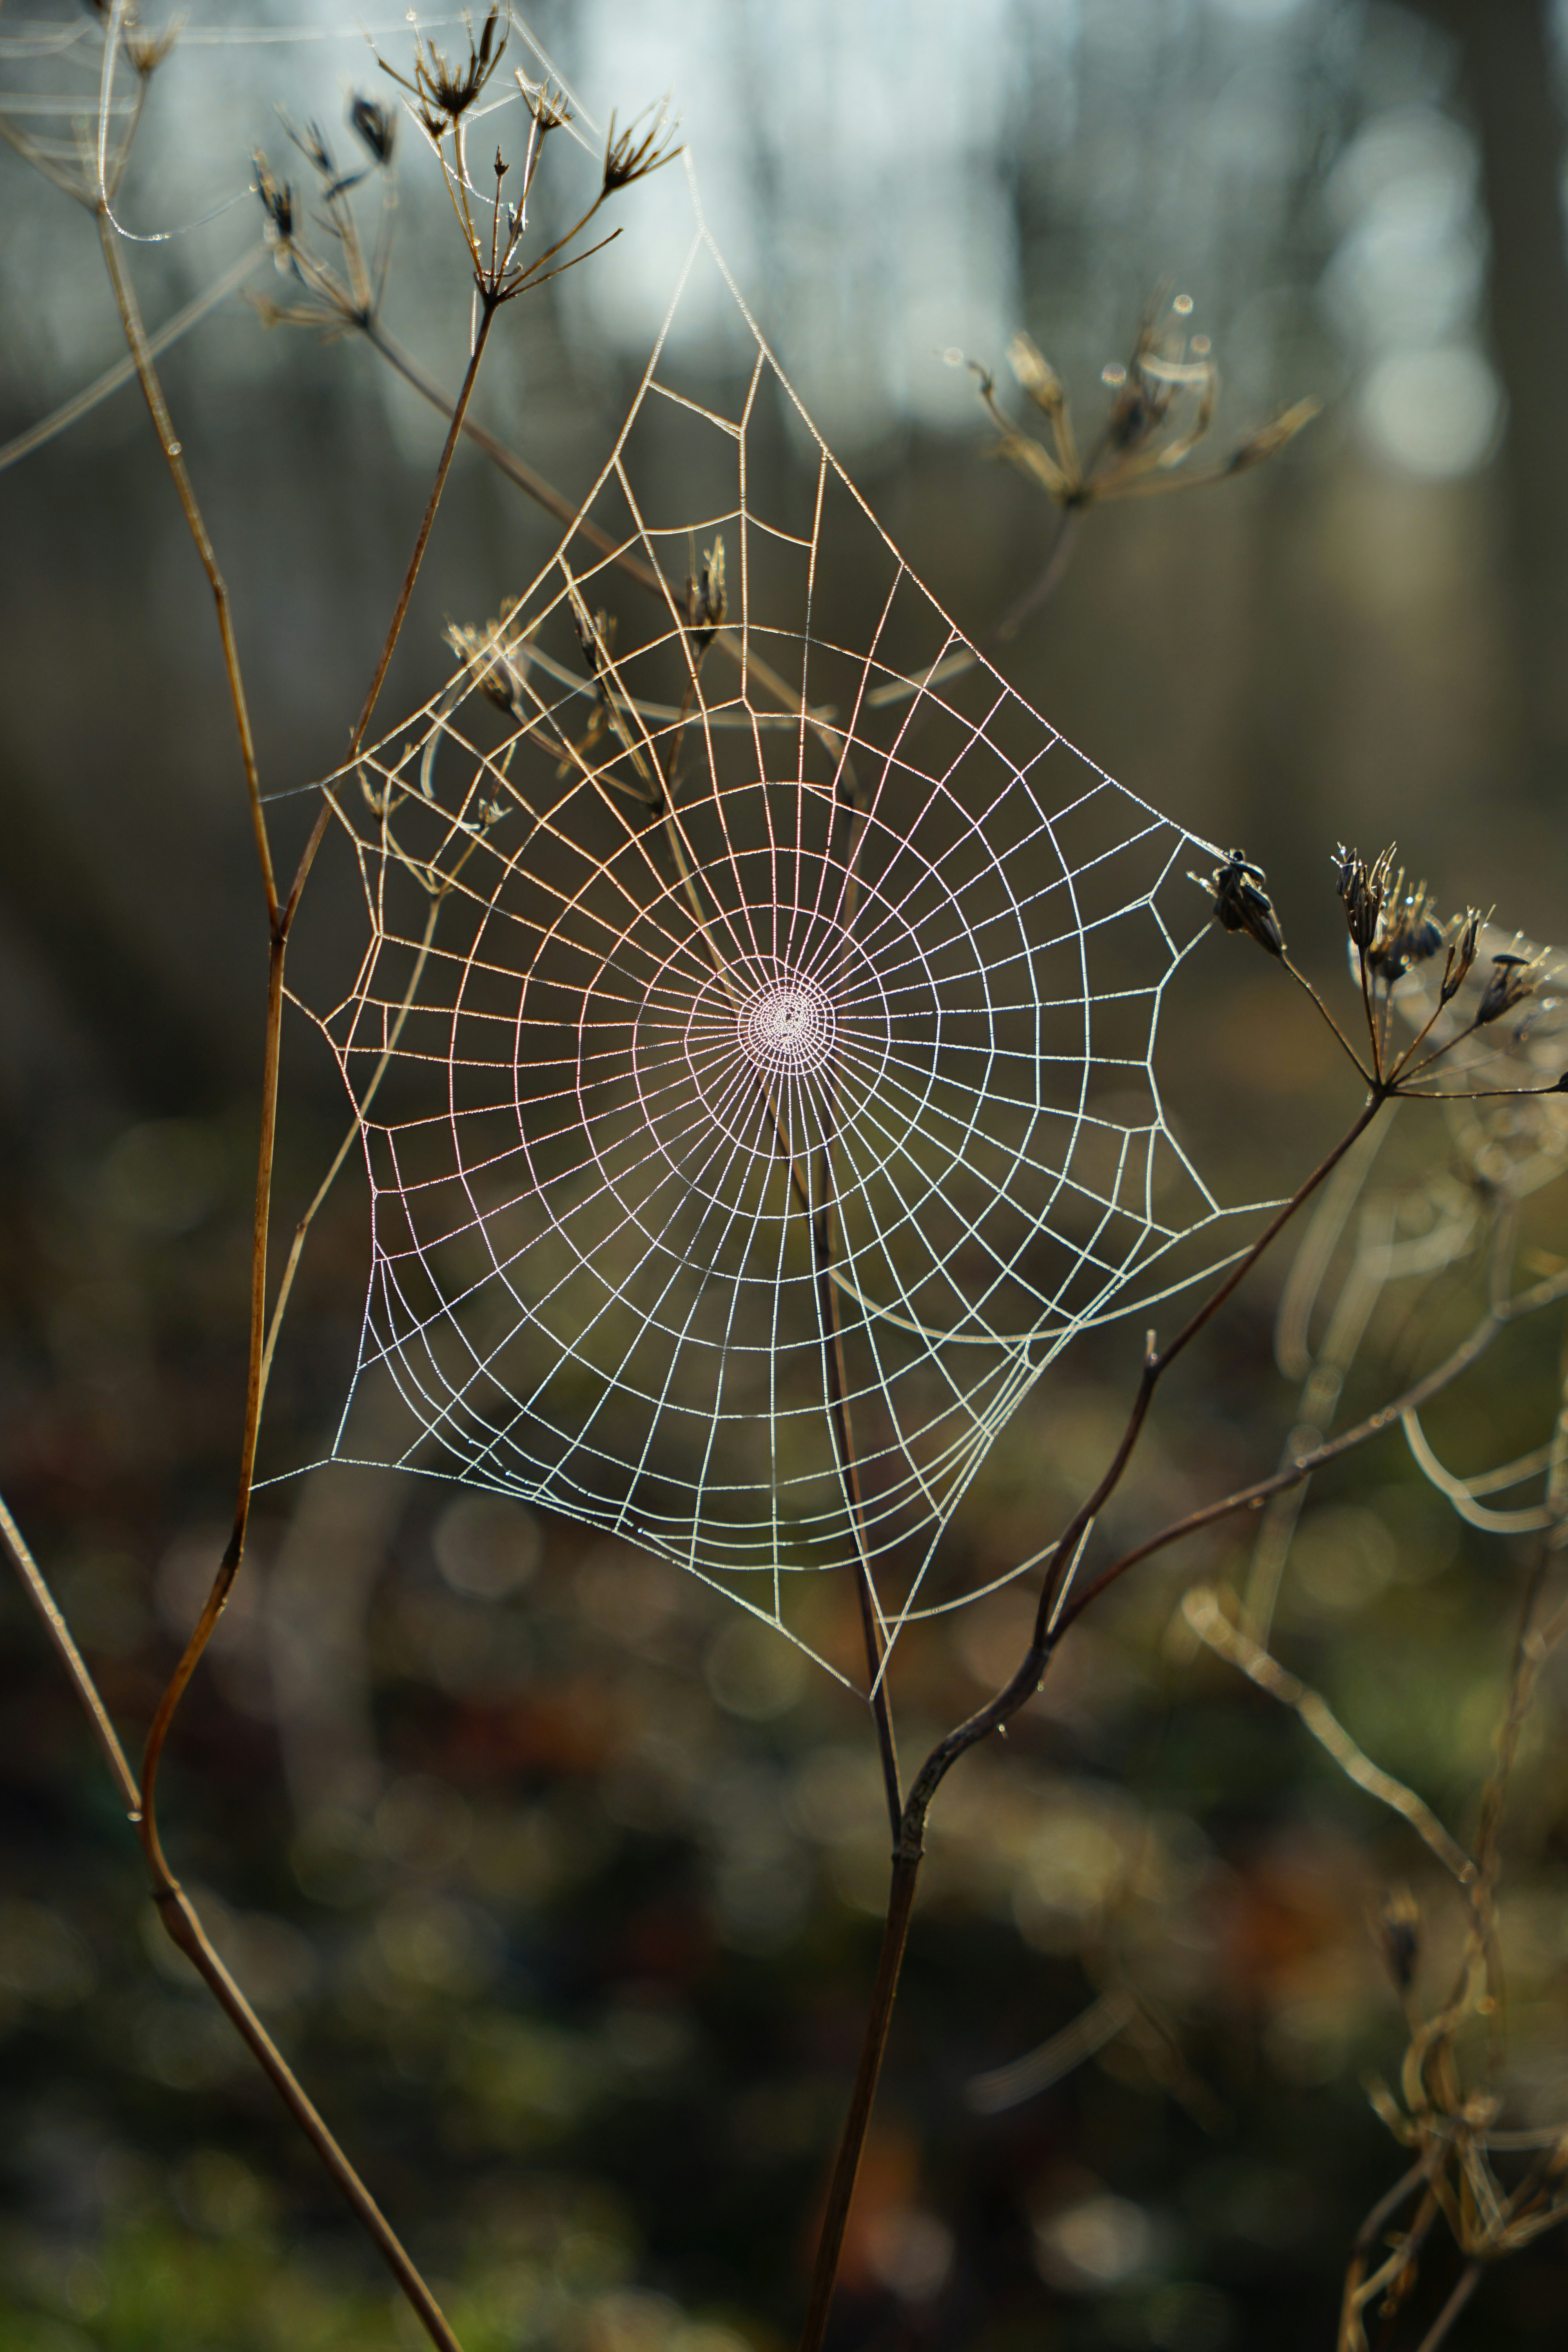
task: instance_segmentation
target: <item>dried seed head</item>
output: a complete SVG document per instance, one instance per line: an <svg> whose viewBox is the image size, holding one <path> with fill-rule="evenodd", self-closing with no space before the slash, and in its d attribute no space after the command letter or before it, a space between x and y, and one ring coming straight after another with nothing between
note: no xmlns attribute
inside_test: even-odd
<svg viewBox="0 0 1568 2352"><path fill-rule="evenodd" d="M1413 966L1432 957L1443 942L1444 931L1433 910L1433 903L1424 880L1413 892L1405 893L1403 871L1392 879L1367 960L1368 968L1391 987Z"/></svg>
<svg viewBox="0 0 1568 2352"><path fill-rule="evenodd" d="M1065 402L1065 391L1060 380L1028 335L1019 332L1014 336L1008 349L1009 361L1016 379L1028 398L1048 416L1054 416L1061 411Z"/></svg>
<svg viewBox="0 0 1568 2352"><path fill-rule="evenodd" d="M468 20L469 57L466 63L453 67L429 38L416 38L412 79L378 58L383 69L416 100L418 119L431 139L437 140L459 122L479 96L501 60L509 32L504 27L496 40L500 8L491 5L477 47Z"/></svg>
<svg viewBox="0 0 1568 2352"><path fill-rule="evenodd" d="M1484 919L1479 909L1469 908L1463 917L1456 919L1457 930L1448 949L1443 978L1439 987L1439 1003L1446 1004L1456 995L1468 975L1476 961L1479 929Z"/></svg>
<svg viewBox="0 0 1568 2352"><path fill-rule="evenodd" d="M278 250L280 260L292 243L295 225L295 197L291 185L273 180L265 153L258 150L253 155L257 190L265 215L264 236L268 246Z"/></svg>
<svg viewBox="0 0 1568 2352"><path fill-rule="evenodd" d="M1390 885L1394 851L1392 845L1369 866L1361 854L1340 845L1334 854L1338 871L1337 888L1344 909L1350 938L1359 955L1364 959L1374 945Z"/></svg>
<svg viewBox="0 0 1568 2352"><path fill-rule="evenodd" d="M547 81L531 85L520 68L515 76L525 105L537 125L542 137L552 131L569 125L574 118L563 92Z"/></svg>
<svg viewBox="0 0 1568 2352"><path fill-rule="evenodd" d="M379 167L387 168L392 162L395 142L396 118L392 110L374 99L361 94L353 97L349 110L349 123Z"/></svg>
<svg viewBox="0 0 1568 2352"><path fill-rule="evenodd" d="M517 625L517 600L504 601L497 619L479 628L465 625L448 624L446 641L467 667L472 686L509 717L521 717L521 688L528 674L532 632Z"/></svg>
<svg viewBox="0 0 1568 2352"><path fill-rule="evenodd" d="M1538 955L1531 957L1506 951L1492 958L1492 971L1484 988L1474 1018L1477 1028L1490 1024L1534 993L1544 959Z"/></svg>
<svg viewBox="0 0 1568 2352"><path fill-rule="evenodd" d="M1286 950L1281 929L1265 887L1265 870L1247 859L1243 851L1233 850L1225 863L1215 867L1208 877L1188 874L1211 897L1213 918L1226 931L1246 933L1272 956L1282 958Z"/></svg>
<svg viewBox="0 0 1568 2352"><path fill-rule="evenodd" d="M1377 1936L1382 1958L1394 1986L1402 1996L1409 1991L1420 1957L1422 1917L1418 1903L1408 1885L1397 1883L1387 1889L1377 1921Z"/></svg>
<svg viewBox="0 0 1568 2352"><path fill-rule="evenodd" d="M653 174L681 152L679 145L672 143L679 124L667 124L668 100L659 103L649 129L639 140L636 135L641 114L617 138L613 114L603 164L603 192L606 196Z"/></svg>
<svg viewBox="0 0 1568 2352"><path fill-rule="evenodd" d="M140 26L135 9L128 6L124 16L122 38L125 54L133 70L145 83L174 47L183 27L181 18L172 19L159 34L149 33Z"/></svg>
<svg viewBox="0 0 1568 2352"><path fill-rule="evenodd" d="M1316 396L1308 396L1293 404L1269 423L1256 431L1238 446L1228 460L1226 470L1234 475L1271 459L1321 412L1323 402Z"/></svg>

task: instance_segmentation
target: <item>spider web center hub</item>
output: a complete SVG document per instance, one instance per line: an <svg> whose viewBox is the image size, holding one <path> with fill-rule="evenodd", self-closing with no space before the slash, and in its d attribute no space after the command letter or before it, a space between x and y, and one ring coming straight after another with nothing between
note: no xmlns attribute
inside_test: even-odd
<svg viewBox="0 0 1568 2352"><path fill-rule="evenodd" d="M770 1076L801 1076L819 1069L831 1058L837 1039L837 1019L832 998L817 982L797 972L773 978L753 991L737 1010L736 1024L741 1049L754 1067Z"/></svg>

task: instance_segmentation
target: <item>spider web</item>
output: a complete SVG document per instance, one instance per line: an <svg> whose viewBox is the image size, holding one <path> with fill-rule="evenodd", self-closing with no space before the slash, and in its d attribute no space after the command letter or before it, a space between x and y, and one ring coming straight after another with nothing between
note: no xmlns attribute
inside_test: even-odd
<svg viewBox="0 0 1568 2352"><path fill-rule="evenodd" d="M1184 867L1215 854L1073 751L975 653L900 555L809 423L701 224L697 226L659 340L594 491L551 560L499 621L456 635L464 657L439 694L325 786L362 879L369 945L342 1001L312 1007L357 1108L372 1201L372 1264L358 1363L329 1458L402 1466L523 1499L658 1552L781 1626L803 1571L868 1570L889 1645L905 1622L973 1598L945 1533L997 1433L1060 1349L1089 1327L1148 1308L1235 1254L1236 1226L1171 1132L1152 1066L1164 992L1206 920ZM719 299L744 339L727 399L683 376L676 331L689 305L709 320Z"/></svg>

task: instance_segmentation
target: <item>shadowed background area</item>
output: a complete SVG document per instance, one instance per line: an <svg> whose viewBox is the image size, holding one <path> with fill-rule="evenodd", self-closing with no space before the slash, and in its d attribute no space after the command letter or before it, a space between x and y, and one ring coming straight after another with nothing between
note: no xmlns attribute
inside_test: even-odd
<svg viewBox="0 0 1568 2352"><path fill-rule="evenodd" d="M997 457L974 369L1044 438L1006 364L1026 331L1058 373L1092 445L1150 299L1185 296L1219 365L1217 413L1188 470L1219 460L1304 394L1324 412L1267 465L1205 488L1089 506L1039 601L994 656L1025 698L1102 768L1180 824L1246 849L1268 876L1293 952L1353 1013L1329 856L1395 837L1444 909L1494 905L1504 929L1567 933L1562 795L1568 782L1568 323L1562 183L1568 16L1529 0L985 0L953 12L814 0L543 7L513 29L508 60L578 95L583 144L553 142L534 197L543 242L595 183L610 110L669 94L708 226L784 373L869 505L940 604L982 641L1037 582L1061 519L1039 488ZM766 1629L626 1546L515 1503L375 1469L336 1468L263 1492L253 1559L195 1686L166 1768L174 1866L206 1897L237 1969L479 2351L734 2352L787 2343L869 1976L887 1828L866 1710ZM1403 1827L1351 1790L1284 1710L1170 1633L1184 1587L1236 1570L1253 1534L1223 1530L1156 1563L1066 1646L1040 1703L955 1776L935 1814L928 1890L844 2273L840 2344L1166 2348L1331 2342L1346 2247L1405 2161L1361 2078L1398 2067L1399 2008L1367 1927L1394 1879L1426 1904L1439 1978L1458 1930ZM124 349L92 218L0 148L0 1476L132 1743L199 1607L231 1506L267 938L211 603L134 384L14 457ZM0 1590L0 2341L20 2352L412 2341L313 2160L151 1916L137 1858L54 1665L15 1591ZM261 249L251 150L309 175L275 107L320 123L344 170L366 163L343 120L354 91L390 92L363 37L334 5L193 23L154 81L118 215L151 330L256 249L254 268L160 363L233 602L285 864L342 753L419 524L441 418L363 338L262 323L293 289ZM1489 1760L1525 1559L1521 1538L1459 1523L1393 1441L1315 1487L1289 1552L1279 1653L1463 1834ZM626 192L617 243L502 317L474 415L574 505L595 480L663 321L691 231L684 166ZM1277 968L1217 932L1184 972L1161 1036L1172 1129L1228 1201L1287 1192L1356 1106L1352 1073ZM1115 1547L1276 1464L1307 1359L1271 1326L1281 1266L1261 1277L1163 1401L1102 1537ZM954 1532L954 1572L979 1587L1047 1541L1116 1443L1140 1336L1090 1334L1035 1392L994 1447ZM1554 2121L1568 2092L1566 1744L1550 1673L1521 1763L1510 1864L1510 2096ZM447 623L477 625L545 562L560 527L469 446L461 450L388 688L384 720L432 695L451 668ZM278 1358L267 1457L316 1460L339 1413L359 1342L368 1244L357 1154L326 1207ZM467 356L470 289L449 205L404 124L383 313L406 353L449 395ZM915 1631L898 1655L907 1751L978 1704L1016 1662L1027 1612L1015 1592ZM1560 1334L1542 1322L1433 1431L1468 1472L1548 1433ZM303 1020L286 1037L279 1253L342 1138L341 1080ZM1451 2340L1500 2347L1554 2342L1568 2289L1555 2237L1501 2266ZM299 944L299 985L320 1003L363 951L346 858L324 860ZM1373 1339L1344 1376L1357 1412L1393 1389L1457 1307L1367 1309ZM0 15L0 100L92 89L42 15ZM722 303L683 311L683 377L724 401L746 362ZM781 403L751 436L758 494L798 511L815 457ZM825 627L852 648L875 575L847 547L824 576ZM812 1645L858 1669L854 1596L830 1579L807 1597ZM1405 1113L1388 1169L1439 1187L1455 1147ZM1392 2345L1420 2342L1456 2272L1435 2259ZM1531 1210L1530 1246L1551 1267L1568 1251L1554 1193ZM700 510L670 431L673 513ZM480 126L521 156L521 107Z"/></svg>

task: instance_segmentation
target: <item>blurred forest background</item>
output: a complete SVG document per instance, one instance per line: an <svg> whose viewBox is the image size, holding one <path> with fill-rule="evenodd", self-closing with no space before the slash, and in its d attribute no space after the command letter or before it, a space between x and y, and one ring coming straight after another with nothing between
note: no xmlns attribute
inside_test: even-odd
<svg viewBox="0 0 1568 2352"><path fill-rule="evenodd" d="M1193 494L1090 511L1062 583L1001 658L1010 678L1073 743L1180 822L1266 866L1295 954L1330 990L1344 988L1329 853L1395 837L1445 908L1493 906L1538 940L1566 931L1563 813L1568 793L1568 14L1528 0L542 0L529 24L601 121L671 94L710 225L785 373L887 529L963 629L979 635L1026 586L1055 520L993 436L958 355L1004 354L1027 329L1065 378L1082 421L1100 413L1101 372L1161 285L1188 293L1222 371L1216 451L1306 393L1324 415L1276 463ZM886 1826L865 1710L674 1570L581 1529L389 1473L332 1471L260 1497L251 1561L177 1728L165 1775L166 1838L240 1974L477 2351L760 2352L790 2340L826 2160L843 2108L885 1891ZM857 2214L837 2341L849 2347L1327 2347L1351 2235L1406 2160L1367 2103L1367 2073L1397 2067L1405 2030L1368 1922L1390 1880L1410 1879L1441 1954L1458 1929L1421 1848L1335 1773L1299 1723L1169 1628L1184 1587L1245 1570L1249 1530L1214 1535L1136 1577L1066 1649L1007 1745L965 1759L934 1813L931 1867ZM208 595L134 386L0 474L0 1473L129 1743L140 1736L193 1620L225 1532L244 1389L245 1301L267 942ZM7 2352L258 2352L409 2344L374 2259L223 2019L160 1937L136 1854L57 1667L17 1591L0 1584L0 2344ZM264 775L279 790L306 785L340 758L439 450L440 423L354 341L265 328L237 295L171 351L163 377L235 604ZM1394 1439L1353 1457L1310 1496L1284 1580L1279 1654L1463 1835L1474 1824L1518 1612L1522 1543L1460 1524ZM120 210L127 227L182 228L132 254L150 323L172 315L259 237L250 150L315 117L346 157L351 91L386 87L337 1L243 12L253 38L200 8L158 79ZM617 247L502 319L476 415L572 497L593 479L656 334L689 229L679 167L626 198ZM1201 953L1162 1073L1177 1131L1201 1147L1230 1199L1285 1192L1342 1129L1354 1081L1276 971L1244 941ZM122 348L91 220L0 148L0 445L111 366ZM1300 1375L1276 1370L1270 1268L1173 1382L1117 1510L1128 1538L1245 1478L1267 1475L1294 1422ZM1510 2095L1526 2124L1568 2109L1568 1809L1561 1696L1547 1685L1509 1829ZM1044 1543L1100 1468L1136 1377L1139 1335L1113 1325L1076 1349L998 1441L965 1523L980 1550L1014 1558ZM467 449L460 454L393 682L402 707L434 688L447 617L474 623L538 570L556 527ZM279 1360L268 1466L319 1453L354 1360L366 1257L352 1164L314 1236ZM438 380L460 378L468 284L435 169L406 135L386 318ZM1467 1473L1528 1451L1555 1412L1559 1333L1543 1326L1433 1414L1435 1438ZM910 1750L977 1704L1016 1661L1022 1603L1013 1594L899 1652ZM344 1120L337 1073L302 1023L288 1039L278 1233L287 1235ZM1564 2248L1555 2236L1488 2279L1452 2341L1535 2347L1562 2339ZM975 2079L1046 2043L1110 1988L1123 2024L1062 2077L1016 2096ZM1347 1379L1372 1405L1453 1309L1383 1301ZM1405 1185L1447 1181L1448 1131L1407 1114L1389 1165ZM726 382L723 320L699 323L684 363ZM563 148L541 202L563 210L593 166ZM1561 1203L1533 1211L1542 1264L1568 1250ZM1435 2256L1413 2320L1416 2342L1454 2277ZM39 21L39 0L0 12L0 52ZM783 428L767 447L782 477L806 462ZM4 52L7 88L48 63Z"/></svg>

